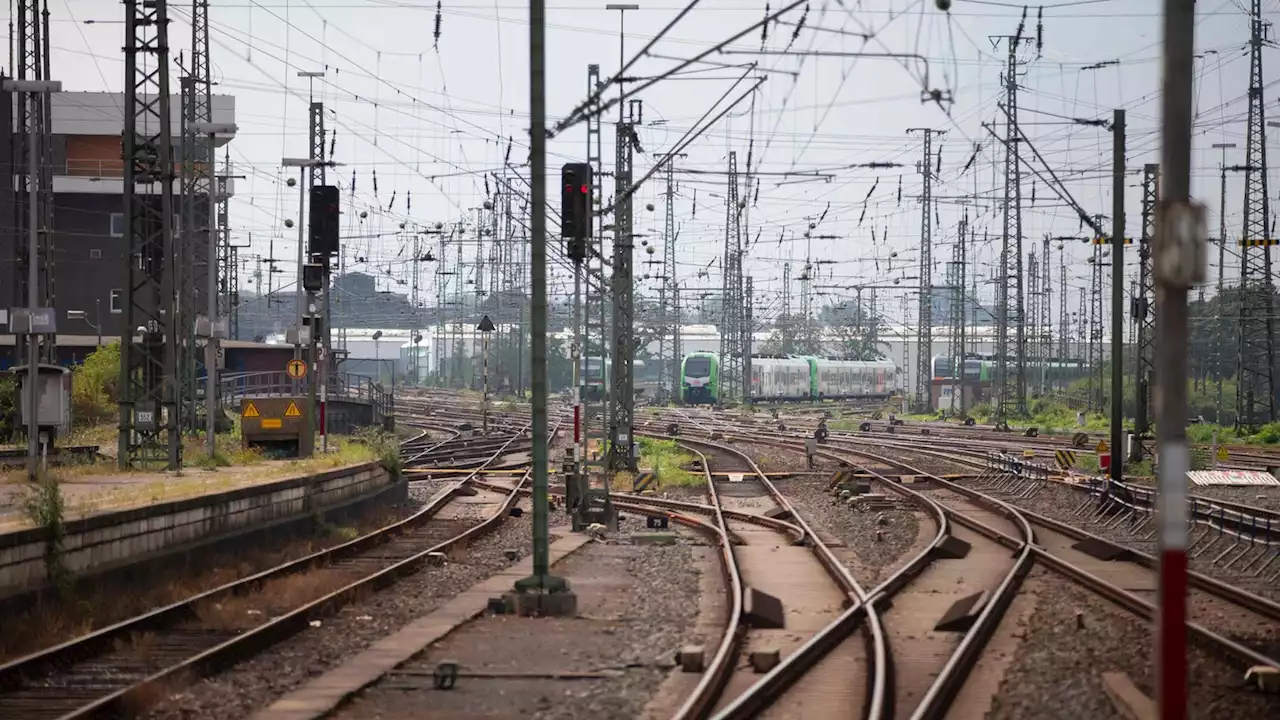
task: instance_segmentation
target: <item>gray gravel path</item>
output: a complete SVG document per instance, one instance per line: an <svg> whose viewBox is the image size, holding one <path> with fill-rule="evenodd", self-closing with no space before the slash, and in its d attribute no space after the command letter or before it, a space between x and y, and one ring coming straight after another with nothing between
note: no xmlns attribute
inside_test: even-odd
<svg viewBox="0 0 1280 720"><path fill-rule="evenodd" d="M1151 626L1071 583L1038 568L1028 580L1029 587L1040 586L1038 603L1019 648L987 716L988 720L1025 720L1033 718L1048 720L1105 720L1119 717L1102 690L1101 672L1123 671L1150 697L1154 687L1149 670L1153 654ZM1191 666L1190 716L1199 720L1280 717L1280 697L1243 690L1243 673L1192 646L1188 650Z"/></svg>
<svg viewBox="0 0 1280 720"><path fill-rule="evenodd" d="M894 494L895 509L861 511L852 508L827 490L828 481L824 478L797 477L779 482L779 487L796 509L824 540L842 542L844 547L835 549L837 555L862 583L875 583L885 573L898 565L916 543L920 527L921 514L905 500L899 500Z"/></svg>
<svg viewBox="0 0 1280 720"><path fill-rule="evenodd" d="M578 617L566 619L535 619L488 615L460 629L427 651L423 659L406 666L409 672L430 671L442 658L458 661L464 669L533 672L604 672L611 677L579 680L462 678L456 689L448 693L433 692L422 682L406 675L391 678L360 695L338 718L421 718L425 702L440 716L478 718L529 716L537 718L638 718L666 675L676 649L689 642L698 609L699 576L685 530L680 544L668 547L628 545L626 529L616 540L586 546L553 568L556 574L568 578L578 597Z"/></svg>
<svg viewBox="0 0 1280 720"><path fill-rule="evenodd" d="M507 518L496 530L474 542L465 553L465 559L439 568L427 568L362 601L343 608L338 614L324 620L320 627L307 630L227 672L205 680L171 696L148 715L155 719L222 720L244 717L334 666L344 659L435 608L482 579L511 564L503 555L509 547L527 555L531 533L531 514L526 512L521 518Z"/></svg>

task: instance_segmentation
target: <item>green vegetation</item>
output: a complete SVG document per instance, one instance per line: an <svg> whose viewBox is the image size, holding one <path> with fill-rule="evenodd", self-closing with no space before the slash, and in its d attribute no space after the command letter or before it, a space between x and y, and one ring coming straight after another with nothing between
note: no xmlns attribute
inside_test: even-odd
<svg viewBox="0 0 1280 720"><path fill-rule="evenodd" d="M346 455L350 462L361 462L358 457L369 456L365 459L375 459L398 481L402 475L402 462L398 438L393 434L384 432L375 428L362 428L351 441L343 444L338 450L340 455Z"/></svg>
<svg viewBox="0 0 1280 720"><path fill-rule="evenodd" d="M663 486L702 487L705 483L705 478L702 474L690 472L681 468L697 459L694 455L680 448L675 440L662 440L640 437L640 465L658 473L659 480Z"/></svg>
<svg viewBox="0 0 1280 720"><path fill-rule="evenodd" d="M1086 412L1083 427L1077 425L1077 411L1061 399L1035 398L1029 405L1029 416L1010 416L1010 425L1014 430L1034 426L1043 435L1068 435L1075 432L1107 433L1110 428L1109 414L1100 412ZM1267 445L1280 443L1280 422L1264 425L1253 434L1242 434L1232 427L1206 422L1187 425L1187 435L1190 443L1212 444L1215 432L1219 443ZM995 413L992 404L982 403L971 408L968 414L981 424L993 422ZM827 423L832 429L843 430L856 429L860 420L836 420ZM1207 415L1195 412L1195 407L1209 402L1202 392L1192 394L1192 417ZM897 414L897 417L907 420L938 420L940 415ZM1134 429L1131 408L1126 408L1125 429ZM882 412L887 416L891 409L885 408ZM1230 396L1224 387L1224 395ZM1200 400L1194 399L1198 393Z"/></svg>
<svg viewBox="0 0 1280 720"><path fill-rule="evenodd" d="M15 377L0 377L0 442L4 442L13 436L16 431L19 417L19 383Z"/></svg>
<svg viewBox="0 0 1280 720"><path fill-rule="evenodd" d="M64 562L64 549L63 544L65 536L64 516L66 508L57 477L51 474L42 472L37 485L29 490L23 502L23 511L29 521L37 527L46 529L47 533L45 544L44 559L47 579L63 593L69 591L69 573Z"/></svg>
<svg viewBox="0 0 1280 720"><path fill-rule="evenodd" d="M117 393L120 371L120 348L118 342L103 347L89 354L81 364L74 367L72 373L72 417L75 424L81 426L95 425L112 420L118 416Z"/></svg>

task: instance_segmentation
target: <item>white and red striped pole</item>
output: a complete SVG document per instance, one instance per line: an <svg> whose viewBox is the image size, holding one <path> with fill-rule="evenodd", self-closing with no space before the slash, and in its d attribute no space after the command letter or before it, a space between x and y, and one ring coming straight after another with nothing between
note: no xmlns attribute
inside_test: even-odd
<svg viewBox="0 0 1280 720"><path fill-rule="evenodd" d="M1188 692L1187 641L1187 473L1190 468L1190 452L1186 435L1189 322L1187 299L1189 287L1204 280L1208 238L1204 209L1190 199L1191 142L1193 107L1195 0L1165 0L1162 112L1161 196L1152 243L1152 263L1155 279L1157 452L1158 470L1157 511L1160 550L1155 655L1157 716L1165 720L1186 720Z"/></svg>

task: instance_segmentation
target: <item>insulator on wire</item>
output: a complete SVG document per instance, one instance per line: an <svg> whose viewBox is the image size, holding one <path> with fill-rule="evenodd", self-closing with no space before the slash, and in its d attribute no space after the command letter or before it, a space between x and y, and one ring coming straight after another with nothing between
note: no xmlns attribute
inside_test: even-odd
<svg viewBox="0 0 1280 720"><path fill-rule="evenodd" d="M442 5L441 0L437 0L436 12L434 22L434 27L433 40L434 38L433 49L438 50L438 43L441 35L442 13Z"/></svg>
<svg viewBox="0 0 1280 720"><path fill-rule="evenodd" d="M880 179L878 176L868 192L864 198L864 205L869 199L877 188Z"/></svg>
<svg viewBox="0 0 1280 720"><path fill-rule="evenodd" d="M830 209L831 204L828 202L818 220L818 224L824 221Z"/></svg>
<svg viewBox="0 0 1280 720"><path fill-rule="evenodd" d="M900 175L898 179L897 196L897 203L900 207L902 199L902 176Z"/></svg>
<svg viewBox="0 0 1280 720"><path fill-rule="evenodd" d="M336 147L336 130L332 130L330 134L330 144L328 158L333 159Z"/></svg>
<svg viewBox="0 0 1280 720"><path fill-rule="evenodd" d="M411 214L411 190L406 190L406 215Z"/></svg>
<svg viewBox="0 0 1280 720"><path fill-rule="evenodd" d="M767 19L770 14L770 5L767 1L764 11L764 15L766 20L762 25L761 47L762 47L767 43L768 33L768 24Z"/></svg>
<svg viewBox="0 0 1280 720"><path fill-rule="evenodd" d="M353 167L352 171L351 186L351 193L354 195L356 188L356 171Z"/></svg>
<svg viewBox="0 0 1280 720"><path fill-rule="evenodd" d="M372 181L374 194L376 199L378 196L378 185L377 180L376 169L372 169Z"/></svg>
<svg viewBox="0 0 1280 720"><path fill-rule="evenodd" d="M866 215L867 209L865 205L861 212L858 224L861 225Z"/></svg>
<svg viewBox="0 0 1280 720"><path fill-rule="evenodd" d="M941 153L941 146L940 146L937 153L935 174L940 175L941 171L942 158Z"/></svg>
<svg viewBox="0 0 1280 720"><path fill-rule="evenodd" d="M386 207L387 212L390 212L394 206L394 204L396 197L396 191L393 190L393 192L389 202L387 208Z"/></svg>
<svg viewBox="0 0 1280 720"><path fill-rule="evenodd" d="M490 188L488 177L486 174L483 179L484 183L484 189L486 198L490 197L491 193Z"/></svg>
<svg viewBox="0 0 1280 720"><path fill-rule="evenodd" d="M793 31L792 35L785 50L789 50L794 43L805 26L809 12L809 5L807 2L801 17Z"/></svg>
<svg viewBox="0 0 1280 720"><path fill-rule="evenodd" d="M1043 42L1043 23L1042 19L1043 11L1043 6L1039 6L1037 14L1037 36L1036 41L1037 55L1037 59L1042 58Z"/></svg>
<svg viewBox="0 0 1280 720"><path fill-rule="evenodd" d="M1037 183L1033 182L1030 201L1033 206L1035 205L1036 201L1036 191Z"/></svg>

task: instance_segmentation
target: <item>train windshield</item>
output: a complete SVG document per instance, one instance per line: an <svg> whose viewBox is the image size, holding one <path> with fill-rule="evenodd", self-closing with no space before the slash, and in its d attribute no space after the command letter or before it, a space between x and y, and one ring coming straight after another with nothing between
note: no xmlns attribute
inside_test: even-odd
<svg viewBox="0 0 1280 720"><path fill-rule="evenodd" d="M704 356L695 356L687 359L685 365L685 375L692 377L709 377L711 369L711 358Z"/></svg>

